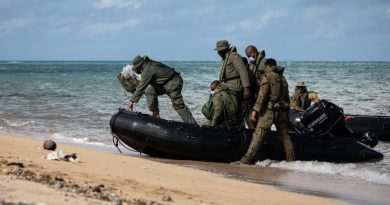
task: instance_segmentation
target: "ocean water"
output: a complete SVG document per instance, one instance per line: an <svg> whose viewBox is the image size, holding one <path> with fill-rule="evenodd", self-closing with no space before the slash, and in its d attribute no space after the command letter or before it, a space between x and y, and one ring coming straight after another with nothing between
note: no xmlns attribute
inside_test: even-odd
<svg viewBox="0 0 390 205"><path fill-rule="evenodd" d="M40 139L51 139L64 142L91 144L102 146L112 146L112 140L109 125L110 118L120 108L126 108L129 99L131 94L125 92L115 77L129 62L4 62L0 64L0 133L27 136ZM343 108L345 113L376 115L390 115L390 62L279 62L282 66L286 67L285 74L292 94L296 81L301 80L305 81L309 89L317 92L322 99L327 99ZM386 156L379 162L349 163L305 162L280 162L268 161L258 162L256 166L267 166L313 173L333 174L365 180L370 182L390 185L390 143L380 142L376 148ZM186 103L198 122L206 122L201 112L201 107L207 100L210 92L207 85L218 77L219 69L219 62L177 62L163 62L180 72L184 80L183 96ZM160 96L160 117L180 121L179 117L172 107L170 100L167 96ZM134 110L149 113L144 97L136 106Z"/></svg>

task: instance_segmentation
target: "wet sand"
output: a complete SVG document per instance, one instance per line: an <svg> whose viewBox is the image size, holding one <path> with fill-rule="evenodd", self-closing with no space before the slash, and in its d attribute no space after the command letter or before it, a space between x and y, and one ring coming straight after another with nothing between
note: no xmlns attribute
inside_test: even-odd
<svg viewBox="0 0 390 205"><path fill-rule="evenodd" d="M343 204L343 202L328 198L289 192L277 189L273 186L264 185L236 180L227 178L222 175L182 166L173 165L166 162L157 162L143 157L123 155L87 149L68 145L58 144L57 149L61 149L66 153L77 153L80 157L80 163L61 161L52 161L44 158L50 151L42 150L42 141L0 135L0 204L124 204L214 204L298 204Z"/></svg>
<svg viewBox="0 0 390 205"><path fill-rule="evenodd" d="M206 162L186 160L163 159L148 157L152 160L184 166L209 171L215 173L222 174L226 177L254 183L265 184L275 186L282 190L313 195L342 200L348 203L370 205L376 205L389 204L389 200L390 186L388 185L373 183L361 180L355 178L336 175L312 173L306 172L300 172L268 167L263 167L251 165L233 165L222 163Z"/></svg>

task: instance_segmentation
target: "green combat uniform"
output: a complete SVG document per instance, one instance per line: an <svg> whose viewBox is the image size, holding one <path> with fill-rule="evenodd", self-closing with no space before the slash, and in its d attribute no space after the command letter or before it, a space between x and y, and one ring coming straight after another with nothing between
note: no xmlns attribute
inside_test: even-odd
<svg viewBox="0 0 390 205"><path fill-rule="evenodd" d="M231 47L229 51L223 56L220 69L220 74L219 79L223 88L228 88L231 93L236 99L237 105L241 114L242 112L243 88L250 87L250 82L247 69L242 60L242 57L237 53L235 47ZM229 44L226 40L222 40L217 42L217 46L215 50L220 51L229 48Z"/></svg>
<svg viewBox="0 0 390 205"><path fill-rule="evenodd" d="M250 62L248 65L248 75L250 80L251 88L251 96L244 107L245 119L245 121L249 129L255 129L256 125L250 118L250 112L255 103L260 86L260 82L261 78L264 73L265 66L264 63L266 59L265 58L265 53L263 49L262 51L260 51L257 57L255 62Z"/></svg>
<svg viewBox="0 0 390 205"><path fill-rule="evenodd" d="M145 93L145 94L147 105L150 111L155 112L159 112L159 108L158 97L159 96L167 93L163 87L154 86L150 85L146 88Z"/></svg>
<svg viewBox="0 0 390 205"><path fill-rule="evenodd" d="M294 109L299 111L303 111L307 109L311 104L313 102L317 103L321 100L320 99L316 92L311 91L307 91L306 87L304 82L300 81L298 81L297 84L297 88L295 89L295 93L290 97L291 105L291 109ZM298 91L298 87L302 87L304 88L302 92L300 92Z"/></svg>
<svg viewBox="0 0 390 205"><path fill-rule="evenodd" d="M172 102L174 108L178 113L185 123L196 124L196 122L187 106L185 104L181 93L183 86L183 80L179 73L178 73L173 69L159 62L154 61L145 56L142 58L138 55L132 62L137 61L138 64L142 64L141 80L138 85L130 101L137 103L142 96L145 91L148 95L148 104L149 108L154 107L158 108L158 104L157 95L162 94L167 94L170 98ZM151 86L147 89L148 85L152 85Z"/></svg>
<svg viewBox="0 0 390 205"><path fill-rule="evenodd" d="M272 125L275 124L279 138L283 141L285 150L286 158L287 161L295 160L293 145L287 130L289 103L288 87L287 82L284 77L277 73L276 67L272 66L267 70L262 78L259 93L253 110L260 114L260 118L253 135L252 140L246 154L239 160L243 163L250 163L261 146Z"/></svg>
<svg viewBox="0 0 390 205"><path fill-rule="evenodd" d="M239 113L239 110L235 101L235 98L231 95L229 91L225 89L224 90L220 84L214 91L214 94L212 95L213 109L213 113L210 125L219 129L230 129L239 130L244 127L241 118L241 113Z"/></svg>

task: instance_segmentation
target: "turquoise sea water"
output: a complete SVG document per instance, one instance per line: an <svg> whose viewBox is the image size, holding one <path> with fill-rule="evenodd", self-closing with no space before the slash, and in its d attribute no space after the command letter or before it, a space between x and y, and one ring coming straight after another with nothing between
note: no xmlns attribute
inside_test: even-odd
<svg viewBox="0 0 390 205"><path fill-rule="evenodd" d="M46 138L68 142L79 143L90 143L105 146L111 146L112 142L109 126L110 117L120 108L125 108L131 95L125 92L115 77L128 62L17 62L0 62L0 133L9 134L17 134L42 139ZM390 62L279 62L286 67L285 74L290 86L290 94L294 91L295 82L302 79L308 85L308 89L316 91L322 99L327 99L344 108L345 113L376 115L390 115ZM187 105L193 113L198 122L205 122L201 112L201 106L207 101L209 92L208 84L219 76L219 62L163 62L180 72L184 80L183 96ZM325 172L344 172L347 168L349 173L353 170L357 170L353 177L370 178L369 181L390 184L390 143L380 142L376 149L384 153L385 157L382 161L373 163L361 163L352 165L340 164L312 163L311 168L306 167L304 171L314 171L323 172L324 166L341 167L336 171ZM174 110L168 97L164 96L160 99L161 117L180 121L180 118ZM144 97L135 107L136 111L148 113ZM293 167L291 163L283 168Z"/></svg>

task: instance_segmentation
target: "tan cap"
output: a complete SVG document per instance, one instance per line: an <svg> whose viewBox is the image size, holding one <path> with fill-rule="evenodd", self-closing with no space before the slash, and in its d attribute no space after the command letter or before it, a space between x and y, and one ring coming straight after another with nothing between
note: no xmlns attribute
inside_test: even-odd
<svg viewBox="0 0 390 205"><path fill-rule="evenodd" d="M306 87L305 83L302 81L298 81L296 87Z"/></svg>
<svg viewBox="0 0 390 205"><path fill-rule="evenodd" d="M227 48L229 48L230 45L229 44L227 40L221 40L216 43L216 48L213 50L219 51L223 50Z"/></svg>

